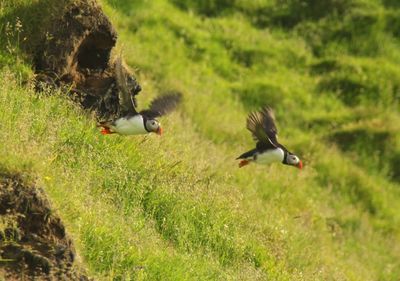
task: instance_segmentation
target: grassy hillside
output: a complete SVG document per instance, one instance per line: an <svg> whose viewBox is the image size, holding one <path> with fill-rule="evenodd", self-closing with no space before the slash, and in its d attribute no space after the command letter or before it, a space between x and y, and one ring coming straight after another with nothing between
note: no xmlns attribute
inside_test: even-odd
<svg viewBox="0 0 400 281"><path fill-rule="evenodd" d="M0 170L25 173L34 177L45 190L75 241L80 257L93 277L109 280L398 280L400 273L400 72L400 5L393 0L312 1L250 1L130 0L101 0L103 8L119 33L118 47L137 76L143 90L138 99L142 107L166 88L178 89L184 93L184 103L177 112L163 119L165 136L132 137L102 136L95 127L94 118L66 99L63 92L38 95L34 93L30 58L19 47L26 41L38 39L18 35L32 28L32 19L40 17L34 0L0 0L1 35L0 66ZM246 113L268 103L275 109L281 141L304 160L305 168L301 171L282 165L237 167L236 156L254 145L245 127ZM19 11L27 13L17 18Z"/></svg>

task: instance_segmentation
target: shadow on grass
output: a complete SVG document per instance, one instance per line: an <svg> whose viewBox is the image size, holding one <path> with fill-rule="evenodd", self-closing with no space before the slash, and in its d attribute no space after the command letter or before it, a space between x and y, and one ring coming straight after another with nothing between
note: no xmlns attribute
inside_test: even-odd
<svg viewBox="0 0 400 281"><path fill-rule="evenodd" d="M385 168L389 169L388 175L391 180L398 183L400 182L400 173L398 168L400 164L400 152L393 151L392 143L395 136L390 131L376 131L365 128L357 128L357 129L346 131L335 131L328 139L333 142L343 151L353 153L355 152L364 158L369 155L371 159L367 162L377 162L373 164L379 169L383 169Z"/></svg>
<svg viewBox="0 0 400 281"><path fill-rule="evenodd" d="M35 53L37 46L41 44L44 39L44 31L48 26L52 24L52 19L55 15L59 15L63 7L70 1L66 0L55 1L49 0L41 0L30 4L12 3L6 4L4 8L4 14L0 15L0 48L3 49L10 48L17 49L31 56Z"/></svg>
<svg viewBox="0 0 400 281"><path fill-rule="evenodd" d="M232 89L232 91L239 99L245 107L246 109L253 110L254 108L266 105L266 102L268 102L268 105L275 109L275 105L279 104L280 100L283 95L283 93L280 87L264 82L257 82L249 85L246 85Z"/></svg>
<svg viewBox="0 0 400 281"><path fill-rule="evenodd" d="M118 11L128 16L132 14L132 11L135 11L135 9L143 4L143 1L137 0L106 0L107 3L112 7Z"/></svg>

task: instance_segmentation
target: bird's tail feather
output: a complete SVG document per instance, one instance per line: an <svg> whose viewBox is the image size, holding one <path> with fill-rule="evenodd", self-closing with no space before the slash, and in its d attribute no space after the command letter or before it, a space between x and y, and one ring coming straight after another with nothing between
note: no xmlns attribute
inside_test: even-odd
<svg viewBox="0 0 400 281"><path fill-rule="evenodd" d="M99 127L110 127L110 126L112 122L113 121L101 121L97 122L96 126Z"/></svg>

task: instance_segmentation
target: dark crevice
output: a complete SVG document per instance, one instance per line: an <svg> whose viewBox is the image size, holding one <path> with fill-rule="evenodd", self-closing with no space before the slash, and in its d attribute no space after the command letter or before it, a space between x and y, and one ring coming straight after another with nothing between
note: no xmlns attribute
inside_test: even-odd
<svg viewBox="0 0 400 281"><path fill-rule="evenodd" d="M76 55L77 65L78 69L104 70L107 68L110 58L111 49L113 48L114 42L109 35L98 32L94 32L86 37L81 44Z"/></svg>
<svg viewBox="0 0 400 281"><path fill-rule="evenodd" d="M41 91L49 87L65 87L70 97L84 108L95 112L100 119L110 119L119 115L120 107L118 94L119 90L116 84L116 77L113 59L110 54L117 41L117 34L111 23L96 2L89 1L74 2L63 10L63 14L54 18L53 24L42 34L46 37L36 51L35 67L37 75L37 90ZM140 88L135 79L124 66L123 70L132 88L132 95L136 95Z"/></svg>

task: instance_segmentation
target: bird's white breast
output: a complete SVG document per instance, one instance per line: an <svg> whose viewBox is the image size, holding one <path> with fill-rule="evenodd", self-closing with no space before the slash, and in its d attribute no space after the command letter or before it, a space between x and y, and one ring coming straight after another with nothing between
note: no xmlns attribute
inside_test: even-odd
<svg viewBox="0 0 400 281"><path fill-rule="evenodd" d="M268 164L278 162L282 162L284 158L284 152L281 148L277 148L277 149L268 150L262 153L258 153L256 157L255 162L259 164Z"/></svg>
<svg viewBox="0 0 400 281"><path fill-rule="evenodd" d="M124 117L120 118L115 121L115 125L112 128L113 131L120 134L125 135L133 135L144 134L148 133L145 128L144 126L143 117L140 115L134 115L136 116L128 117L129 118Z"/></svg>

